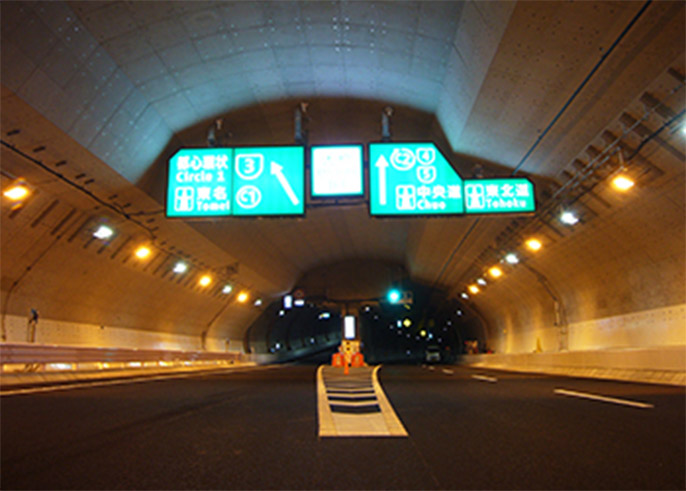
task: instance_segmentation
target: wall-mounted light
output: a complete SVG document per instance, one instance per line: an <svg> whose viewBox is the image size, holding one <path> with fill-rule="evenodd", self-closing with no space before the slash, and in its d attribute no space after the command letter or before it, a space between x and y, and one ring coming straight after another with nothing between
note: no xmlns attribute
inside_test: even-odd
<svg viewBox="0 0 686 491"><path fill-rule="evenodd" d="M150 256L151 252L150 248L146 246L141 246L136 249L134 253L137 258L142 260L145 259Z"/></svg>
<svg viewBox="0 0 686 491"><path fill-rule="evenodd" d="M620 174L613 178L612 183L613 188L619 191L623 192L627 191L632 188L635 184L634 180L624 174Z"/></svg>
<svg viewBox="0 0 686 491"><path fill-rule="evenodd" d="M525 243L528 249L535 252L541 249L542 248L542 244L539 240L535 238L528 239Z"/></svg>
<svg viewBox="0 0 686 491"><path fill-rule="evenodd" d="M20 201L28 197L30 193L30 189L23 180L17 180L3 192L3 196L10 200L15 202Z"/></svg>
<svg viewBox="0 0 686 491"><path fill-rule="evenodd" d="M114 233L113 229L105 225L99 225L99 227L94 231L93 236L98 239L102 240L106 240L113 237Z"/></svg>
<svg viewBox="0 0 686 491"><path fill-rule="evenodd" d="M576 214L570 211L564 211L560 216L560 220L563 224L568 225L574 225L578 223L579 219Z"/></svg>
<svg viewBox="0 0 686 491"><path fill-rule="evenodd" d="M212 282L212 277L209 275L203 275L199 280L199 282L198 282L200 286L205 287L209 286Z"/></svg>

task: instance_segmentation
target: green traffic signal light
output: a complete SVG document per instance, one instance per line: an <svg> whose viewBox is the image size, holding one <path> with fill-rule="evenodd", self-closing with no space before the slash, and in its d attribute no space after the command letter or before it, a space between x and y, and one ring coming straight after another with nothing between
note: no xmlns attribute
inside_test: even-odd
<svg viewBox="0 0 686 491"><path fill-rule="evenodd" d="M388 301L392 304L395 304L399 302L401 298L401 292L397 289L392 289L388 292L387 297Z"/></svg>

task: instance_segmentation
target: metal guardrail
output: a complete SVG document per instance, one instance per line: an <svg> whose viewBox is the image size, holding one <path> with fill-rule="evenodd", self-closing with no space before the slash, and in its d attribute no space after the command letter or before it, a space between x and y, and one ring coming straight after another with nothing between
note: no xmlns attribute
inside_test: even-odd
<svg viewBox="0 0 686 491"><path fill-rule="evenodd" d="M76 364L83 363L95 363L166 362L170 363L181 362L201 362L205 361L228 362L237 362L244 361L245 356L241 353L231 352L227 353L217 352L145 349L109 348L69 346L23 343L0 343L0 365L21 364L39 364L62 363Z"/></svg>

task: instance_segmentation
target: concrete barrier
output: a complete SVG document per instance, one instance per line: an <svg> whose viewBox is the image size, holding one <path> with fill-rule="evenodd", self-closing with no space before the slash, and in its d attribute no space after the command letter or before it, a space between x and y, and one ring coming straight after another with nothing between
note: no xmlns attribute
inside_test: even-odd
<svg viewBox="0 0 686 491"><path fill-rule="evenodd" d="M520 372L594 378L673 385L686 385L686 346L670 346L653 348L576 351L549 353L490 354L464 355L456 363L476 367L506 370Z"/></svg>

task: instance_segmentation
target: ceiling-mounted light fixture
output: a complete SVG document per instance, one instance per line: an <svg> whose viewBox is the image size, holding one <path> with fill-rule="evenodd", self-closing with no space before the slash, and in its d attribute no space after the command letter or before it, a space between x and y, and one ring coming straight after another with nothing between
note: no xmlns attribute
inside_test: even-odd
<svg viewBox="0 0 686 491"><path fill-rule="evenodd" d="M185 262L181 261L178 261L174 266L172 271L177 274L181 274L186 272L188 270L188 266Z"/></svg>
<svg viewBox="0 0 686 491"><path fill-rule="evenodd" d="M563 224L570 225L574 225L578 223L579 219L575 213L570 211L564 211L560 216L560 220Z"/></svg>
<svg viewBox="0 0 686 491"><path fill-rule="evenodd" d="M495 266L494 266L490 268L488 272L491 277L494 278L498 278L502 276L503 272L499 267Z"/></svg>
<svg viewBox="0 0 686 491"><path fill-rule="evenodd" d="M625 163L621 149L618 152L620 166L612 180L611 183L614 188L619 191L624 192L630 189L634 186L635 182L627 173L625 167Z"/></svg>
<svg viewBox="0 0 686 491"><path fill-rule="evenodd" d="M623 192L627 191L632 188L635 184L634 180L624 174L620 174L613 178L612 182L612 186L617 190Z"/></svg>
<svg viewBox="0 0 686 491"><path fill-rule="evenodd" d="M505 257L505 261L508 263L512 265L520 263L519 262L519 257L514 253L508 253Z"/></svg>
<svg viewBox="0 0 686 491"><path fill-rule="evenodd" d="M94 231L93 236L96 238L102 240L106 240L114 236L114 229L102 224Z"/></svg>
<svg viewBox="0 0 686 491"><path fill-rule="evenodd" d="M528 249L535 252L541 249L542 248L542 244L539 240L535 238L528 239L525 243Z"/></svg>
<svg viewBox="0 0 686 491"><path fill-rule="evenodd" d="M145 246L139 246L135 251L134 253L137 258L143 260L141 259L146 259L151 254L151 250L149 247Z"/></svg>
<svg viewBox="0 0 686 491"><path fill-rule="evenodd" d="M479 293L480 290L479 289L477 285L476 285L473 284L468 286L468 291L469 289L470 293L475 294Z"/></svg>
<svg viewBox="0 0 686 491"><path fill-rule="evenodd" d="M21 179L17 180L3 192L3 196L10 200L15 202L20 201L24 199L29 196L30 190L27 184Z"/></svg>

